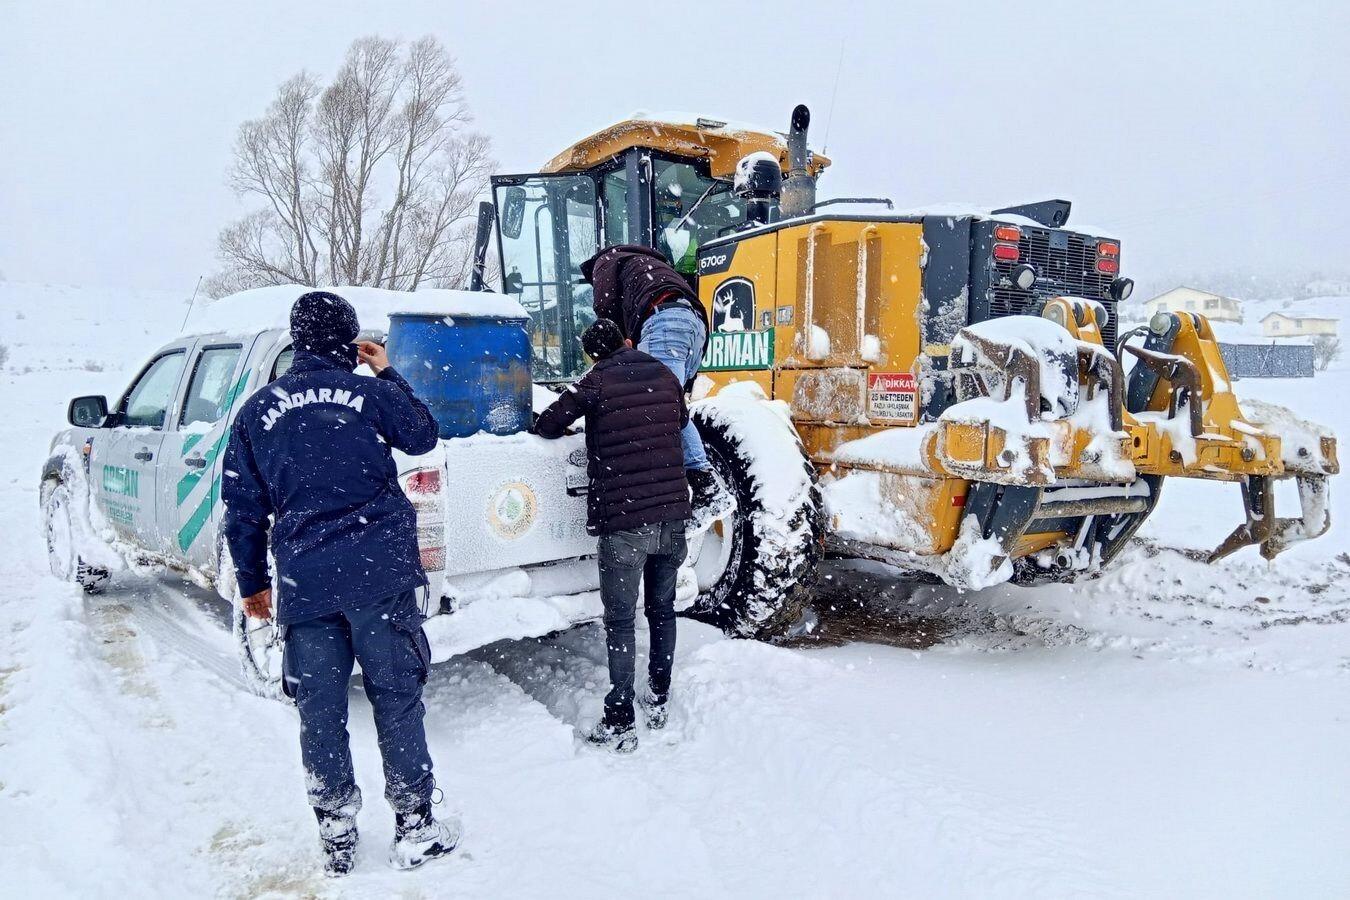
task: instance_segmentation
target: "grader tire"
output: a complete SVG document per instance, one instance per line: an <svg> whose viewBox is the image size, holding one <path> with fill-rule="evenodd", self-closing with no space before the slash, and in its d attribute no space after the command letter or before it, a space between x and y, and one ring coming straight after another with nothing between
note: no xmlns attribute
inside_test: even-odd
<svg viewBox="0 0 1350 900"><path fill-rule="evenodd" d="M761 500L759 472L731 429L695 409L693 417L705 446L710 463L735 496L738 506L728 517L715 523L704 537L703 552L710 552L709 543L730 542L720 550L727 564L712 584L705 585L687 615L718 627L733 636L769 639L780 635L799 618L811 600L823 544L822 504L814 469L799 447L783 448L799 456L809 487L784 510L766 510Z"/></svg>

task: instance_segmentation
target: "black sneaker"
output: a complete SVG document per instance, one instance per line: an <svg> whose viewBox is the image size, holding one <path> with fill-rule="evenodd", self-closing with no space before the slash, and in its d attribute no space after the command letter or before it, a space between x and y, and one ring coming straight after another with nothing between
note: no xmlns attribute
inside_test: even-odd
<svg viewBox="0 0 1350 900"><path fill-rule="evenodd" d="M429 861L449 855L457 846L460 836L459 823L438 821L432 813L431 804L427 803L412 812L396 814L396 831L389 859L391 867L404 870L416 868Z"/></svg>
<svg viewBox="0 0 1350 900"><path fill-rule="evenodd" d="M324 874L329 877L341 877L350 873L354 867L354 853L359 837L354 816L314 809L320 830L321 844L325 856L324 867Z"/></svg>
<svg viewBox="0 0 1350 900"><path fill-rule="evenodd" d="M713 471L704 469L691 469L686 472L691 487L693 512L690 521L690 530L696 533L708 527L715 521L731 513L736 507L735 498L717 475Z"/></svg>
<svg viewBox="0 0 1350 900"><path fill-rule="evenodd" d="M659 698L648 689L639 696L638 702L643 712L646 725L649 730L660 730L666 726L668 719L668 697Z"/></svg>
<svg viewBox="0 0 1350 900"><path fill-rule="evenodd" d="M616 753L631 753L637 748L638 741L637 734L634 724L612 724L602 720L585 736L585 740L589 745L610 750Z"/></svg>

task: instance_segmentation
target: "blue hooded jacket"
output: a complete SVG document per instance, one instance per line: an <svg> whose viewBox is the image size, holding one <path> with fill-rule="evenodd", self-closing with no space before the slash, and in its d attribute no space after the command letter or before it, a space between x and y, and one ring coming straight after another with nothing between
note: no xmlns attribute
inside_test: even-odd
<svg viewBox="0 0 1350 900"><path fill-rule="evenodd" d="M234 422L224 464L221 495L226 505L224 530L243 597L272 586L267 554L269 538L280 576L275 621L285 626L426 585L417 543L415 510L399 486L391 448L415 455L429 452L437 443L437 423L406 381L391 367L375 378L353 374L355 359L341 349L327 353L298 351L288 373L255 393L244 404Z"/></svg>

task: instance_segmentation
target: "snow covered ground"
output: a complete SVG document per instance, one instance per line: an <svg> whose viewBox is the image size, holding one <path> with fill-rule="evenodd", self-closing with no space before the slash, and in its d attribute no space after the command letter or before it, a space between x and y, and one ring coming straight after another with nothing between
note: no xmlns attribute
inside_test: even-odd
<svg viewBox="0 0 1350 900"><path fill-rule="evenodd" d="M478 896L1263 896L1342 897L1350 893L1350 766L1350 561L1346 545L1350 489L1334 484L1333 533L1268 565L1250 549L1213 568L1171 548L1212 547L1241 514L1234 486L1171 482L1141 541L1104 577L1076 585L968 593L901 582L881 566L836 561L828 568L819 638L781 647L736 640L683 620L672 726L622 759L579 748L573 729L597 715L605 678L598 626L587 625L551 637L495 644L437 666L426 696L431 746L448 807L462 814L466 835L458 858L409 875L388 870L382 857L391 833L367 702L353 692L352 737L366 803L357 874L337 885L320 877L313 823L304 801L293 711L242 691L219 602L174 578L121 577L106 595L91 599L49 577L36 512L39 468L72 394L117 390L183 316L182 297L0 283L0 340L11 352L0 376L8 448L0 461L0 886L4 896ZM1284 402L1350 435L1350 412L1330 399L1350 389L1345 365L1309 382L1241 382L1242 394Z"/></svg>

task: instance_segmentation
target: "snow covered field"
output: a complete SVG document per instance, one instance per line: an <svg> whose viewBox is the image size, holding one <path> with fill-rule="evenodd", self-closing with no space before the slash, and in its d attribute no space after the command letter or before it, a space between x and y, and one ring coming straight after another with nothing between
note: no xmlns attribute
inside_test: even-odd
<svg viewBox="0 0 1350 900"><path fill-rule="evenodd" d="M1342 897L1350 893L1350 769L1344 758L1350 743L1350 488L1333 483L1333 533L1267 564L1250 549L1213 568L1169 548L1212 547L1238 520L1236 487L1171 481L1141 541L1104 577L1077 585L969 593L899 582L878 565L831 563L821 612L824 639L779 648L735 639L682 620L672 726L625 758L579 748L573 729L597 716L605 679L599 627L589 624L549 638L498 643L438 666L427 691L430 742L448 807L462 814L466 835L458 858L409 875L388 870L382 856L392 834L367 703L353 692L352 734L365 801L357 874L337 885L321 878L313 820L304 802L293 711L243 692L219 601L177 579L122 576L106 595L90 599L49 577L39 528L36 477L73 394L115 392L182 319L181 297L0 283L0 341L10 349L0 380L8 434L0 469L0 894L7 896L741 896L1070 896ZM1308 382L1240 382L1240 393L1286 403L1350 436L1347 363ZM873 640L837 643L852 628ZM853 604L868 597L866 622Z"/></svg>

